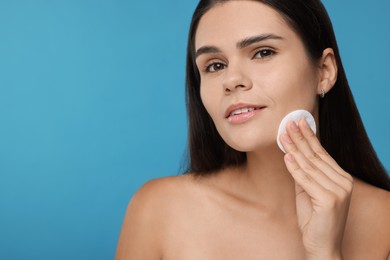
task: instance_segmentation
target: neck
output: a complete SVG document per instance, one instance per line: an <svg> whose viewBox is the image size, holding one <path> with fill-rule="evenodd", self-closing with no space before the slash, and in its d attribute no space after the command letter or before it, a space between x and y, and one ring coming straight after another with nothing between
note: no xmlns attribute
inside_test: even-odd
<svg viewBox="0 0 390 260"><path fill-rule="evenodd" d="M250 200L268 208L270 211L279 212L291 212L291 210L295 210L295 190L294 181L287 169L285 165L283 157L284 155L275 144L275 147L262 151L253 152L247 153L247 162L244 167L240 169L240 183L243 185L241 189Z"/></svg>
<svg viewBox="0 0 390 260"><path fill-rule="evenodd" d="M285 154L276 147L265 151L257 152L253 152L247 153L247 162L245 168L245 173L248 178L255 187L260 190L264 190L265 188L269 188L273 190L280 188L283 188L284 185L288 185L290 186L293 180L286 167L283 158ZM274 187L270 187L271 183L276 185Z"/></svg>

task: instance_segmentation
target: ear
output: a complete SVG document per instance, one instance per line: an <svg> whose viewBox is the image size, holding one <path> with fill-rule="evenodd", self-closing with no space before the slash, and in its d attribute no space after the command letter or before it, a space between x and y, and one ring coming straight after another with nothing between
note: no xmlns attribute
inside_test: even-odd
<svg viewBox="0 0 390 260"><path fill-rule="evenodd" d="M323 53L319 64L320 74L319 83L317 89L317 93L320 95L323 89L325 93L328 93L332 88L335 84L337 79L338 70L335 58L333 49L332 48L328 48L323 51Z"/></svg>

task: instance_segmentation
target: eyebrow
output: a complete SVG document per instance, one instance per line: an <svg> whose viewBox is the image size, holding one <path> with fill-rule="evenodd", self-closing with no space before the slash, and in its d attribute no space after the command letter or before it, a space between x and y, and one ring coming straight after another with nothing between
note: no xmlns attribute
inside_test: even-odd
<svg viewBox="0 0 390 260"><path fill-rule="evenodd" d="M246 38L237 43L237 47L238 49L242 49L247 47L255 43L271 39L279 40L283 40L284 38L280 36L272 34L263 34L259 35Z"/></svg>
<svg viewBox="0 0 390 260"><path fill-rule="evenodd" d="M280 36L273 34L262 34L260 35L252 36L244 39L240 41L236 44L237 49L242 49L259 42L272 39L277 40L284 40L284 38ZM220 53L221 51L220 49L214 46L205 46L201 47L197 50L195 55L195 59L199 57L200 55L210 53Z"/></svg>

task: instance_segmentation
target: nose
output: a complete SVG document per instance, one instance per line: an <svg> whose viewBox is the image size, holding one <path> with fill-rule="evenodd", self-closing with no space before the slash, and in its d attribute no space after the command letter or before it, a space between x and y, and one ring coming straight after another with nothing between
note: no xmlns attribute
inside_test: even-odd
<svg viewBox="0 0 390 260"><path fill-rule="evenodd" d="M239 89L244 90L248 90L252 88L252 82L250 78L246 75L243 69L238 66L233 68L232 66L228 66L230 67L226 68L226 72L225 77L223 83L223 87L225 94L228 94L235 91Z"/></svg>

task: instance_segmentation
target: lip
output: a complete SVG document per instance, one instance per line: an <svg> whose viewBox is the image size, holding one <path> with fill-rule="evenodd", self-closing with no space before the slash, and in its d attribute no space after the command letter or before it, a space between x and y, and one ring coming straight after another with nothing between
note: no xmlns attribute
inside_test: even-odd
<svg viewBox="0 0 390 260"><path fill-rule="evenodd" d="M237 103L239 104L234 104L228 107L224 115L226 119L229 118L230 114L235 110L245 108L255 108L255 110L254 111L262 109L266 107L267 106L261 105L248 104L242 103Z"/></svg>

